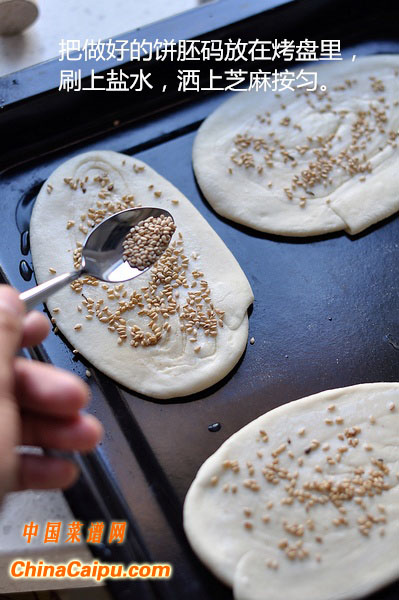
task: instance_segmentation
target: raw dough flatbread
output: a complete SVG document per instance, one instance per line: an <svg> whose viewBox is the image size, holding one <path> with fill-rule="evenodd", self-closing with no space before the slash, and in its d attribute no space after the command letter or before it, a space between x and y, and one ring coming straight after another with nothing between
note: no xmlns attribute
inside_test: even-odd
<svg viewBox="0 0 399 600"><path fill-rule="evenodd" d="M233 435L203 464L187 494L184 507L184 529L194 550L215 575L234 588L236 600L340 600L358 598L394 580L399 574L399 383L376 383L359 385L324 392L283 405L258 418Z"/></svg>
<svg viewBox="0 0 399 600"><path fill-rule="evenodd" d="M207 118L198 131L193 147L193 164L198 183L206 198L216 211L227 218L258 230L281 235L298 236L316 235L341 230L354 235L399 210L399 154L397 148L399 125L399 55L377 55L358 59L354 62L345 61L326 64L307 65L306 71L318 71L318 89L314 92L284 90L279 96L269 90L237 93ZM319 89L322 85L328 86L324 93Z"/></svg>
<svg viewBox="0 0 399 600"><path fill-rule="evenodd" d="M183 194L147 165L134 158L109 151L80 154L59 167L42 187L35 204L31 220L30 235L33 261L37 282L43 282L51 277L49 269L55 269L57 275L74 269L73 253L79 243L83 243L91 223L120 210L134 206L155 206L168 209L175 219L177 229L172 240L170 253L176 257L178 268L176 272L167 271L171 258L165 258L163 280L153 292L146 291L153 277L151 270L132 281L106 289L97 280L73 284L75 291L68 286L50 298L47 305L59 328L77 350L101 371L132 390L156 398L168 398L187 395L202 390L222 379L238 361L247 343L248 326L247 309L253 300L251 287L236 260L218 236ZM154 345L132 347L131 326L143 331L150 344L160 332L162 338ZM108 317L118 310L123 321L116 323ZM149 309L157 313L150 316L139 312ZM206 326L211 320L213 325L206 336ZM198 321L190 326L192 312ZM149 293L152 309L144 296ZM131 301L127 311L120 307ZM188 305L188 293L194 301ZM165 314L174 306L171 315ZM165 285L173 286L166 292ZM108 305L110 313L103 312ZM180 305L180 318L176 307ZM198 292L200 301L194 299Z"/></svg>

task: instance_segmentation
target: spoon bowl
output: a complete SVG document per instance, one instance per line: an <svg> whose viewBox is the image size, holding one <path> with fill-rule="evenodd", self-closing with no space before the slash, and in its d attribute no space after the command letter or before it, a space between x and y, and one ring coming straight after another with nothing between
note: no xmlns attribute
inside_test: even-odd
<svg viewBox="0 0 399 600"><path fill-rule="evenodd" d="M152 265L142 270L130 266L128 262L123 260L123 242L130 229L142 221L150 217L172 217L167 210L156 208L145 207L124 210L107 218L94 228L86 238L82 251L82 267L86 273L106 282L115 283L131 280L149 269Z"/></svg>
<svg viewBox="0 0 399 600"><path fill-rule="evenodd" d="M123 243L131 228L149 217L169 217L173 220L172 216L167 210L150 207L134 208L121 211L105 219L95 227L87 236L82 248L82 262L79 270L60 275L27 291L20 294L20 299L24 301L28 310L42 302L65 285L84 274L92 276L104 282L115 283L128 281L146 272L153 264L141 270L130 266L128 262L123 259Z"/></svg>

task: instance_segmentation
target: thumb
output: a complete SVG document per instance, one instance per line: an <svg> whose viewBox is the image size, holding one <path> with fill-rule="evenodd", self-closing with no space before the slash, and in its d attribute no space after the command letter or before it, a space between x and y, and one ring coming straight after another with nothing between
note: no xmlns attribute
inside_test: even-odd
<svg viewBox="0 0 399 600"><path fill-rule="evenodd" d="M5 285L0 285L0 398L11 395L13 391L13 362L22 338L23 324L23 317L25 310L23 303L19 299L18 292L9 286Z"/></svg>

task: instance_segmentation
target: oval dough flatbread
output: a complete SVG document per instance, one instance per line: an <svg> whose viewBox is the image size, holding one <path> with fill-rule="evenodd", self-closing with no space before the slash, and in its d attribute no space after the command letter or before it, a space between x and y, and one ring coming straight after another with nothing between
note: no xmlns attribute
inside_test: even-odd
<svg viewBox="0 0 399 600"><path fill-rule="evenodd" d="M378 55L358 59L354 62L345 61L326 64L308 64L305 71L318 72L318 86L315 92L285 90L278 95L269 90L238 93L219 107L200 127L193 147L193 164L198 183L206 198L216 211L229 219L261 231L290 236L310 236L341 230L355 234L399 210L399 181L396 175L399 168L397 141L399 129L399 55ZM325 84L326 92L320 89Z"/></svg>
<svg viewBox="0 0 399 600"><path fill-rule="evenodd" d="M247 309L253 300L251 287L236 260L218 236L188 200L176 188L147 165L134 158L113 152L105 151L81 154L60 166L49 178L38 195L31 219L30 234L33 262L37 281L41 283L58 274L72 270L79 265L81 245L92 226L117 211L136 206L154 206L168 209L174 217L177 228L169 248L153 269L130 282L108 286L92 278L80 279L48 299L47 305L57 325L74 347L96 367L128 388L155 398L168 398L187 395L204 389L223 378L238 361L247 343L248 326Z"/></svg>
<svg viewBox="0 0 399 600"><path fill-rule="evenodd" d="M256 419L228 439L202 466L188 492L184 507L184 525L189 541L203 562L223 581L234 588L236 600L333 600L358 598L390 582L399 576L399 383L374 383L327 391L283 405Z"/></svg>

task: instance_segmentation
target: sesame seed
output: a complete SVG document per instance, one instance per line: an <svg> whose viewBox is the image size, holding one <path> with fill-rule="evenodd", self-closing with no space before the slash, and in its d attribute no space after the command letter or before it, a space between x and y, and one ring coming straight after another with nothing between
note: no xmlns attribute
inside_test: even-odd
<svg viewBox="0 0 399 600"><path fill-rule="evenodd" d="M277 561L275 559L271 559L266 561L266 566L270 569L277 570L279 566L278 565Z"/></svg>
<svg viewBox="0 0 399 600"><path fill-rule="evenodd" d="M270 516L266 514L262 516L262 520L265 524L270 522Z"/></svg>
<svg viewBox="0 0 399 600"><path fill-rule="evenodd" d="M75 324L74 329L76 330L80 330L82 327L82 325L78 323L79 324Z"/></svg>
<svg viewBox="0 0 399 600"><path fill-rule="evenodd" d="M161 217L149 217L130 229L123 243L123 258L128 262L131 267L143 270L152 265L161 256L168 246L176 227L171 217L159 216Z"/></svg>
<svg viewBox="0 0 399 600"><path fill-rule="evenodd" d="M285 451L287 446L284 442L283 444L280 445L276 450L272 452L272 456L275 458L276 457Z"/></svg>
<svg viewBox="0 0 399 600"><path fill-rule="evenodd" d="M253 337L251 337L250 342L251 345L254 345L255 341L255 338Z"/></svg>
<svg viewBox="0 0 399 600"><path fill-rule="evenodd" d="M244 487L256 492L260 490L260 487L256 480L252 479L246 479L243 481L243 485Z"/></svg>

